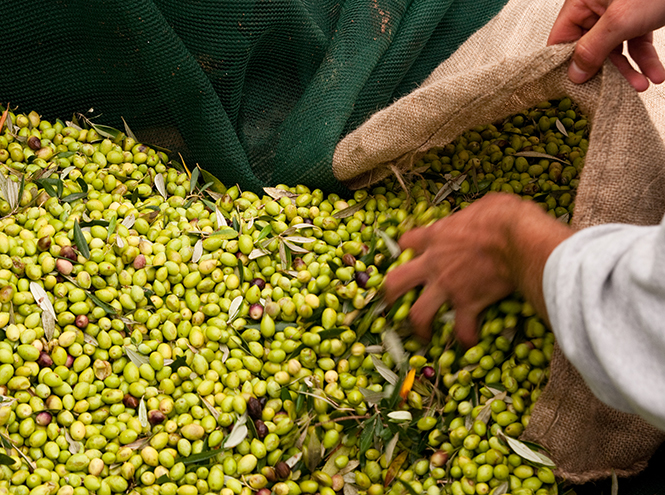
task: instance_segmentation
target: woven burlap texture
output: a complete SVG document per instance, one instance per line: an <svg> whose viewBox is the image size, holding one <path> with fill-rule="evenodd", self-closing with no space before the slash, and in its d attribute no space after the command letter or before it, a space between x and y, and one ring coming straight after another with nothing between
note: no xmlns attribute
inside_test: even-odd
<svg viewBox="0 0 665 495"><path fill-rule="evenodd" d="M584 85L574 85L567 79L567 67L574 45L560 45L506 58L499 62L473 67L461 61L454 71L445 63L417 90L377 114L339 144L335 152L334 170L337 177L353 187L363 187L392 172L390 165L406 170L430 148L447 144L463 131L475 125L493 122L546 100L568 96L579 104L592 123L589 147L576 201L574 227L578 229L602 223L619 222L645 225L658 223L665 211L665 148L642 100L613 66L607 63L596 77ZM665 433L653 427L637 416L619 412L605 405L593 396L581 377L557 348L552 362L551 379L535 408L524 438L546 446L557 464L559 476L577 483L608 477L614 471L621 476L633 475L645 467L649 458L665 438Z"/></svg>

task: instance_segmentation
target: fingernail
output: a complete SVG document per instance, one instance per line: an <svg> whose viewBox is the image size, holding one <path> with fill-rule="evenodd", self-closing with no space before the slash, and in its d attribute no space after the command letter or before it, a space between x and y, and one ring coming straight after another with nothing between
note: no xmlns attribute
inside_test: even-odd
<svg viewBox="0 0 665 495"><path fill-rule="evenodd" d="M579 68L575 61L572 61L569 67L568 75L570 80L575 83L581 83L585 82L588 78L588 74L586 72Z"/></svg>

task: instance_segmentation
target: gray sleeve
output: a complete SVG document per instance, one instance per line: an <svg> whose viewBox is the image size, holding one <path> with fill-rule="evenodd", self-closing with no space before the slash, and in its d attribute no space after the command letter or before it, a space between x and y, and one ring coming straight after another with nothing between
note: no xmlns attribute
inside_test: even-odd
<svg viewBox="0 0 665 495"><path fill-rule="evenodd" d="M578 232L558 246L550 256L545 267L543 286L545 300L550 320L560 347L569 360L581 374L592 391L600 400L619 410L638 414L660 429L665 430L665 220L659 225L649 227L612 224L589 228Z"/></svg>

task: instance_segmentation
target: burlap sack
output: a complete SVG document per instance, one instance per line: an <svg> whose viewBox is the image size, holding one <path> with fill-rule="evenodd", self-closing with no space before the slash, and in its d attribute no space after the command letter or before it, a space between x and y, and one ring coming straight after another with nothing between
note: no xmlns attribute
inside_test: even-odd
<svg viewBox="0 0 665 495"><path fill-rule="evenodd" d="M466 50L463 58L457 53L435 71L421 88L370 118L366 123L338 144L333 165L336 176L353 188L366 186L391 173L391 166L406 170L430 148L447 144L463 131L475 125L493 122L546 100L568 96L580 105L592 124L589 149L576 200L574 227L579 228L610 222L657 225L665 211L665 148L642 100L613 66L608 62L596 77L584 85L574 85L567 79L567 67L574 45L544 47L482 65L481 53L486 53L489 41L471 38L460 51ZM665 438L665 433L651 426L638 417L613 410L595 398L579 375L557 348L552 364L551 379L537 405L524 437L548 448L558 466L558 476L579 483L606 477L613 471L624 476L635 474L645 467L649 458ZM479 55L473 60L467 60L475 49Z"/></svg>

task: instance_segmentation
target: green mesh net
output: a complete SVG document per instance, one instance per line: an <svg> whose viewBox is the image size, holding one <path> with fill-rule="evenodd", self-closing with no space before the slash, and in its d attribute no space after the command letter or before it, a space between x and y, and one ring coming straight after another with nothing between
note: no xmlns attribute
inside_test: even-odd
<svg viewBox="0 0 665 495"><path fill-rule="evenodd" d="M165 147L181 154L188 165L198 164L228 184L238 183L242 188L256 190L267 185L299 183L333 192L343 189L331 172L332 157L336 143L373 113L416 88L430 72L503 7L507 0L147 0L39 1L1 3L3 56L0 60L0 102L18 104L21 111L37 110L49 120L69 118L73 112L86 112L92 107L97 122L123 129L122 117L141 141Z"/></svg>

